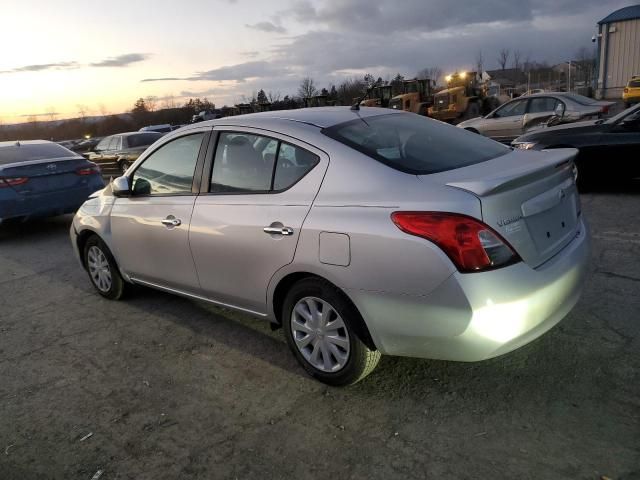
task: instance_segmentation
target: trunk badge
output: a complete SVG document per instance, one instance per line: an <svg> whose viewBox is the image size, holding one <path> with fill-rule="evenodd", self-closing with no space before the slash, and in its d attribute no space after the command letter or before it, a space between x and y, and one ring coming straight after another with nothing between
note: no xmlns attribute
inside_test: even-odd
<svg viewBox="0 0 640 480"><path fill-rule="evenodd" d="M49 170L53 170L57 169L57 165L55 164L50 164L45 167Z"/></svg>

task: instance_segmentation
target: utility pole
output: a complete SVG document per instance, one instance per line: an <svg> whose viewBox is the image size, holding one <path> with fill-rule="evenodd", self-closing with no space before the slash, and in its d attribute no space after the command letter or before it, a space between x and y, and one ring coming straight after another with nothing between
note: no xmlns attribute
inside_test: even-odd
<svg viewBox="0 0 640 480"><path fill-rule="evenodd" d="M570 92L571 92L571 61L570 61L568 62L567 62L569 66L568 75L568 80L567 91Z"/></svg>

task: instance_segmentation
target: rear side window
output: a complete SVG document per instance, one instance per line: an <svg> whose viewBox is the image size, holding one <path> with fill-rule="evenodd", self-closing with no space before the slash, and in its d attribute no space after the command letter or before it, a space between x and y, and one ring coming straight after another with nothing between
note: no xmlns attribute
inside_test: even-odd
<svg viewBox="0 0 640 480"><path fill-rule="evenodd" d="M220 134L214 162L210 192L215 193L268 193L286 190L308 173L320 161L317 156L301 148L285 143L273 138L244 133L230 132L225 132Z"/></svg>
<svg viewBox="0 0 640 480"><path fill-rule="evenodd" d="M143 133L141 134L129 135L127 138L128 147L132 148L151 145L157 140L162 137L162 133Z"/></svg>
<svg viewBox="0 0 640 480"><path fill-rule="evenodd" d="M558 102L556 99L549 97L533 97L530 101L528 112L531 113L536 113L553 112Z"/></svg>
<svg viewBox="0 0 640 480"><path fill-rule="evenodd" d="M477 134L424 117L411 114L389 114L372 117L360 118L324 129L322 133L395 169L408 173L421 175L447 171L483 162L507 153L509 148L499 143Z"/></svg>
<svg viewBox="0 0 640 480"><path fill-rule="evenodd" d="M19 146L15 144L7 146L0 146L0 165L37 160L52 159L67 157L77 157L78 155L60 145L53 143L46 143L42 144L23 144Z"/></svg>

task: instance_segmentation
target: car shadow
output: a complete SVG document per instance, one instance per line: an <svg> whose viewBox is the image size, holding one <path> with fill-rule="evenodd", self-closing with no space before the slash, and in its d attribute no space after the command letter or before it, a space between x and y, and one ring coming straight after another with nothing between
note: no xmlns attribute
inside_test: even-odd
<svg viewBox="0 0 640 480"><path fill-rule="evenodd" d="M161 313L163 319L190 330L199 337L212 340L234 350L250 355L281 369L300 376L307 377L291 353L280 330L272 331L268 321L200 301L189 299L142 286L134 286L126 302L131 307L149 312L151 305L154 312Z"/></svg>
<svg viewBox="0 0 640 480"><path fill-rule="evenodd" d="M20 219L10 219L6 220L0 224L0 241L5 240L10 240L27 238L32 237L54 236L64 232L68 232L73 218L73 213L59 216L44 218L38 218L24 221Z"/></svg>

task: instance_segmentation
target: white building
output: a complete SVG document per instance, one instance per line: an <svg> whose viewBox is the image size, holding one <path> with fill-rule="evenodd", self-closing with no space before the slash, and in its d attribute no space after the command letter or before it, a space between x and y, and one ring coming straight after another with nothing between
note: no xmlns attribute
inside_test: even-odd
<svg viewBox="0 0 640 480"><path fill-rule="evenodd" d="M632 75L640 75L640 5L634 5L619 9L598 22L598 52L597 56L598 80L596 92L598 98L621 98L622 92Z"/></svg>

